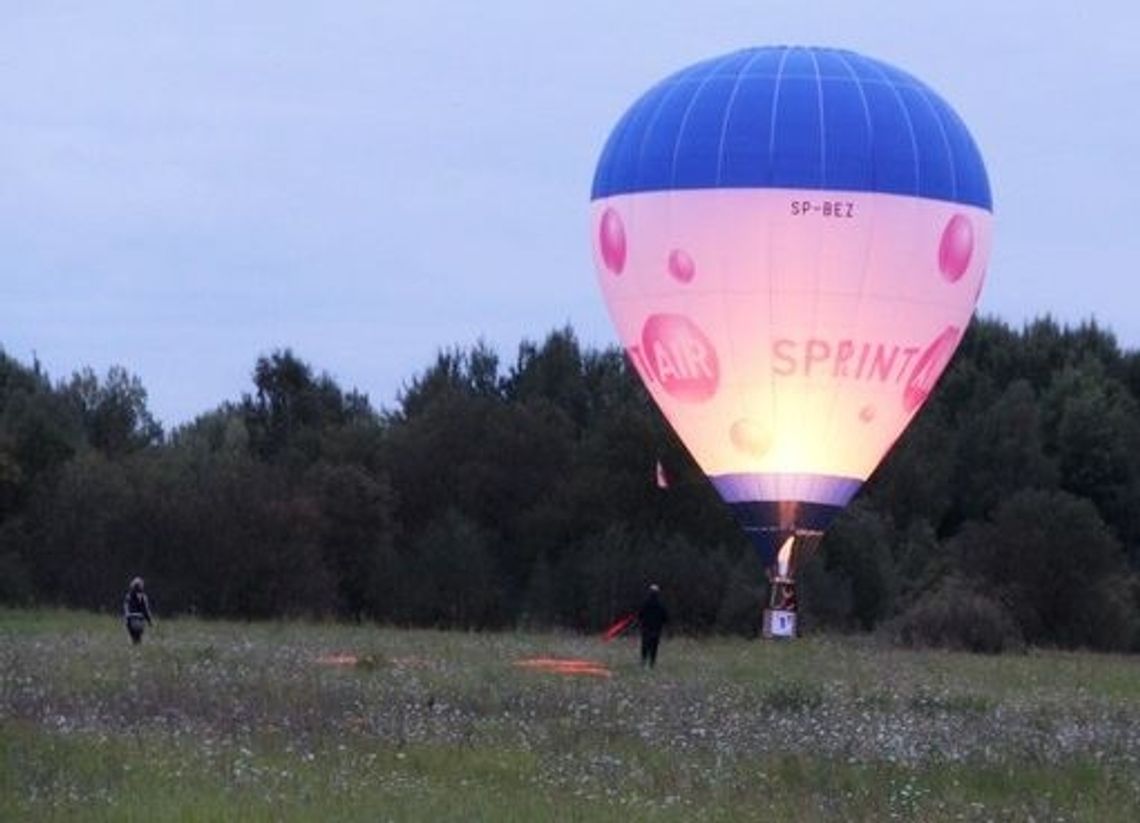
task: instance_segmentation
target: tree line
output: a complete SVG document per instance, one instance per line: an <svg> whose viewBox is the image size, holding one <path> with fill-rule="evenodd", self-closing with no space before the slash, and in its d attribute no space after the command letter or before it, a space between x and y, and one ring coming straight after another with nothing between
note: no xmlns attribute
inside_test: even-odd
<svg viewBox="0 0 1140 823"><path fill-rule="evenodd" d="M679 630L754 633L767 590L759 564L728 512L653 405L620 349L586 349L566 327L520 346L509 363L484 344L447 349L406 385L393 409L380 409L286 349L257 359L249 392L167 432L153 419L141 380L117 366L100 377L88 368L55 382L39 368L0 354L0 602L114 609L130 576L144 575L160 612L248 618L307 615L408 625L473 628L552 627L595 631L635 605L650 580L662 586ZM1111 333L1090 322L1067 328L1046 317L1017 330L996 319L976 319L930 400L801 572L802 622L811 629L880 632L898 642L996 650L1028 644L1113 649L1140 649L1140 353L1122 350ZM658 462L671 480L664 490L653 481Z"/></svg>

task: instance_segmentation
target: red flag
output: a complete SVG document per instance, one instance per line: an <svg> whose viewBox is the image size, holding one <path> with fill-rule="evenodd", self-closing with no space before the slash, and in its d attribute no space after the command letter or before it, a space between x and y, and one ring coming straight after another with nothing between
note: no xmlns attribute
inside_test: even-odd
<svg viewBox="0 0 1140 823"><path fill-rule="evenodd" d="M664 467L659 459L656 464L656 473L655 471L657 489L667 489L669 486L668 479Z"/></svg>

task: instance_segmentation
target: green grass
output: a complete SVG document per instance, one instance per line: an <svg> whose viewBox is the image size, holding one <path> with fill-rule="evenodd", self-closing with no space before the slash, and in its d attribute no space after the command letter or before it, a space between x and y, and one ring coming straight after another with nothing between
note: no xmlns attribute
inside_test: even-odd
<svg viewBox="0 0 1140 823"><path fill-rule="evenodd" d="M245 624L178 619L165 622L134 649L114 618L66 612L0 611L0 820L463 820L1038 819L1133 820L1140 814L1140 661L1122 656L1043 652L1007 657L897 651L863 639L811 638L793 643L667 637L657 671L640 670L634 645L566 634L476 634L286 622ZM567 677L520 669L511 663L530 656L588 657L611 666L612 678ZM319 665L320 655L351 652L364 662L354 668Z"/></svg>

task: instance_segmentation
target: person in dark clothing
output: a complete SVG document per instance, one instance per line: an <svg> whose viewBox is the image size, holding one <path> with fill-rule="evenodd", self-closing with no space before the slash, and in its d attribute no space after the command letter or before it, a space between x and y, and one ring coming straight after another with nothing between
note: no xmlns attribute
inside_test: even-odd
<svg viewBox="0 0 1140 823"><path fill-rule="evenodd" d="M637 614L641 635L641 659L642 665L651 668L655 666L662 629L669 619L668 612L662 603L660 598L659 587L655 583L649 587L648 594Z"/></svg>
<svg viewBox="0 0 1140 823"><path fill-rule="evenodd" d="M139 577L135 577L130 583L124 602L123 611L125 625L133 643L137 645L141 642L144 631L146 625L153 625L152 615L147 597L144 591L144 581Z"/></svg>

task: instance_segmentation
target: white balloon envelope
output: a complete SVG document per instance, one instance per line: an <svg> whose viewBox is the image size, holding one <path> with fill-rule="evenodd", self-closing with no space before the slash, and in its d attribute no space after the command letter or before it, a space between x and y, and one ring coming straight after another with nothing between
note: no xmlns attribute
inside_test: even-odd
<svg viewBox="0 0 1140 823"><path fill-rule="evenodd" d="M862 485L926 400L961 339L982 288L991 241L991 197L982 158L962 121L936 93L908 74L852 52L817 48L753 48L696 64L659 83L634 104L615 127L598 162L592 193L592 226L599 283L622 344L656 403L748 533L767 568L788 536L817 538Z"/></svg>

